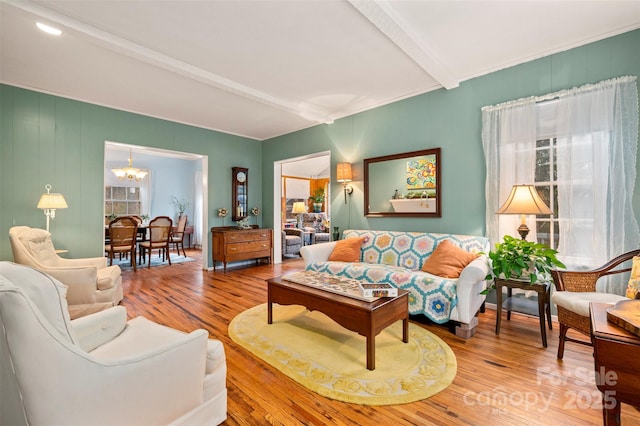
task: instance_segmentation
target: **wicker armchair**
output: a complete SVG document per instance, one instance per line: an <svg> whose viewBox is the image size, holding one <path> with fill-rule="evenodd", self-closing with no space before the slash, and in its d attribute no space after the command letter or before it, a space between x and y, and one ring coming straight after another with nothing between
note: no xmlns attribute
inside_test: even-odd
<svg viewBox="0 0 640 426"><path fill-rule="evenodd" d="M594 302L614 304L619 301L626 299L626 297L614 294L596 292L596 283L600 277L629 272L632 268L622 265L640 254L640 250L635 250L619 256L598 268L586 271L568 271L552 270L556 290L552 296L552 302L557 305L558 321L560 326L559 343L557 356L558 360L563 358L565 340L591 346L591 340L583 340L567 337L567 333L570 328L590 337L590 303Z"/></svg>

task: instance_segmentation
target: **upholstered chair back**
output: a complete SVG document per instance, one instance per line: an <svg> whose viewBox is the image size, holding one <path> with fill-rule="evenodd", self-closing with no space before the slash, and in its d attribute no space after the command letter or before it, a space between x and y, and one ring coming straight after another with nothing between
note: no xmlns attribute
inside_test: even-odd
<svg viewBox="0 0 640 426"><path fill-rule="evenodd" d="M61 338L72 344L76 343L70 323L70 319L66 297L67 289L60 281L48 275L30 267L10 262L0 262L0 279L3 279L2 288L19 288L27 297Z"/></svg>
<svg viewBox="0 0 640 426"><path fill-rule="evenodd" d="M46 230L24 226L12 227L12 233L9 235L12 240L12 247L14 259L17 263L36 267L45 266L56 266L57 260L59 256L55 253L55 249L51 240L51 234Z"/></svg>

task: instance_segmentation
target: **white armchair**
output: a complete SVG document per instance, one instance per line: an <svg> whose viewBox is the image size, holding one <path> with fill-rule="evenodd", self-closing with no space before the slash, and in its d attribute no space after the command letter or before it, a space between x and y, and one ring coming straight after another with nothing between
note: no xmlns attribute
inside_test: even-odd
<svg viewBox="0 0 640 426"><path fill-rule="evenodd" d="M13 425L31 424L100 425L158 425L169 424L192 425L216 425L225 421L227 414L226 363L223 345L220 341L208 339L208 333L201 329L188 334L156 324L142 317L126 321L127 314L124 307L116 307L74 320L69 318L65 296L66 287L54 278L31 268L8 262L0 262L0 380L2 391L0 402L0 424Z"/></svg>
<svg viewBox="0 0 640 426"><path fill-rule="evenodd" d="M122 300L123 296L121 273L119 266L107 266L107 259L103 257L76 259L66 259L58 256L51 240L51 234L43 229L20 226L10 228L9 235L15 262L32 267L56 278L68 287L67 298L71 318L73 319L115 306Z"/></svg>

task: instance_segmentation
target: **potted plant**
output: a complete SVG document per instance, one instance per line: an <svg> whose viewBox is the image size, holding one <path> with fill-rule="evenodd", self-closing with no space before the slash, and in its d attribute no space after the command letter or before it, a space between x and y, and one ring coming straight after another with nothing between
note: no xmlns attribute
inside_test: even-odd
<svg viewBox="0 0 640 426"><path fill-rule="evenodd" d="M318 213L322 211L322 202L323 204L325 198L325 194L324 189L319 187L314 190L313 194L309 197L313 202L314 212Z"/></svg>
<svg viewBox="0 0 640 426"><path fill-rule="evenodd" d="M505 235L502 243L496 243L494 250L491 250L488 255L491 269L486 279L491 281L495 278L512 279L528 281L532 284L536 282L551 280L551 268L556 267L565 268L565 265L555 256L558 252L545 244L518 239L511 236ZM492 283L483 293L487 293L495 287Z"/></svg>
<svg viewBox="0 0 640 426"><path fill-rule="evenodd" d="M189 206L190 206L190 202L188 200L184 199L178 199L177 197L173 196L171 198L171 203L175 206L179 213L179 218L184 215L184 213Z"/></svg>

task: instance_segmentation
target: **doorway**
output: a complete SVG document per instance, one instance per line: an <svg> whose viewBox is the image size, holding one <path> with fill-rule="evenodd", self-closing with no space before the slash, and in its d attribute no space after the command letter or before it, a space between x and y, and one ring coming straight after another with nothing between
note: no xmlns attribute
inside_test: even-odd
<svg viewBox="0 0 640 426"><path fill-rule="evenodd" d="M107 187L114 177L111 168L126 166L129 158L133 159L133 166L150 171L149 175L143 179L145 189L140 191L147 209L154 209L140 212L156 216L165 215L174 218L174 208L169 201L164 199L177 193L177 198L184 198L191 203L191 210L193 217L189 217L189 222L194 228L190 243L201 246L202 252L201 265L203 269L208 270L208 240L207 236L208 222L208 156L185 152L168 150L109 141L105 141L105 165L103 187ZM190 191L188 196L182 196L179 187L173 190L164 191L165 185L163 185L163 193L154 195L153 183L159 176L158 169L162 169L162 178L171 181L171 175L181 173L183 179L188 179L188 183L182 186ZM179 170L170 164L193 163L193 167ZM126 181L120 181L122 185L128 186Z"/></svg>
<svg viewBox="0 0 640 426"><path fill-rule="evenodd" d="M274 198L273 202L274 208L274 263L282 263L282 242L280 236L287 217L285 188L283 182L283 177L294 178L300 178L300 180L305 180L330 179L331 161L331 150L273 162L274 163ZM330 200L332 199L329 192L325 192L325 210L328 220L331 216ZM310 193L299 197L307 198L311 195ZM330 185L327 185L327 191L330 191Z"/></svg>

